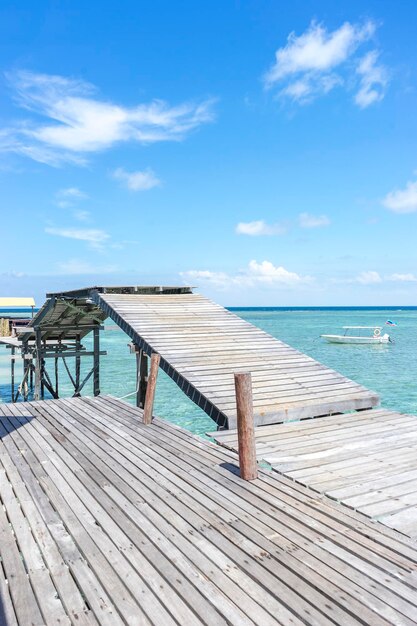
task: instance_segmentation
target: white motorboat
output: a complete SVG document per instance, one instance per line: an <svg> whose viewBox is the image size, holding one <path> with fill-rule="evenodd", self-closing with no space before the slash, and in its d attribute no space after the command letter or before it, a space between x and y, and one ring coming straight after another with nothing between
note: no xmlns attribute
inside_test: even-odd
<svg viewBox="0 0 417 626"><path fill-rule="evenodd" d="M382 334L382 327L376 326L344 326L343 329L345 331L343 335L321 335L322 338L331 343L356 344L386 344L392 342L388 333Z"/></svg>

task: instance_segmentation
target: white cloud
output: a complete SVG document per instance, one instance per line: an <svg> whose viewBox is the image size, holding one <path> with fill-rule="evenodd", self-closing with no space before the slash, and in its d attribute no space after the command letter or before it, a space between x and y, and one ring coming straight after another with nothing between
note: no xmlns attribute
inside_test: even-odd
<svg viewBox="0 0 417 626"><path fill-rule="evenodd" d="M361 108L365 108L378 101L383 99L388 82L388 74L386 68L382 65L377 63L379 53L375 50L366 54L360 62L356 70L361 78L359 89L355 97L355 101Z"/></svg>
<svg viewBox="0 0 417 626"><path fill-rule="evenodd" d="M380 275L377 271L362 271L353 281L364 285L377 284L381 283L382 279Z"/></svg>
<svg viewBox="0 0 417 626"><path fill-rule="evenodd" d="M302 276L294 272L289 271L281 266L275 266L269 261L264 261L259 263L255 260L251 260L245 269L235 274L229 274L225 272L215 272L208 270L191 270L179 273L187 284L194 284L198 282L206 283L218 288L225 289L232 286L249 287L254 287L260 285L279 287L293 287L300 284L310 283L314 279L310 276Z"/></svg>
<svg viewBox="0 0 417 626"><path fill-rule="evenodd" d="M236 227L236 233L241 234L252 236L269 235L278 235L282 234L286 232L286 228L279 224L274 224L270 225L266 223L262 220L257 220L259 221L247 222L248 223L242 222L238 223Z"/></svg>
<svg viewBox="0 0 417 626"><path fill-rule="evenodd" d="M303 277L296 273L287 270L281 266L275 266L269 261L265 261L258 263L255 259L249 262L248 271L248 276L252 279L254 279L259 282L276 283L280 283L288 285L303 282L312 279L309 277Z"/></svg>
<svg viewBox="0 0 417 626"><path fill-rule="evenodd" d="M78 259L74 258L67 261L58 264L58 269L60 273L71 275L92 274L99 274L112 273L118 269L114 266L95 266L85 261Z"/></svg>
<svg viewBox="0 0 417 626"><path fill-rule="evenodd" d="M329 93L337 86L345 85L349 90L353 77L360 80L359 90L355 99L356 104L363 108L383 98L388 79L386 69L380 64L376 64L378 54L375 50L365 55L359 63L356 72L352 72L352 60L356 58L357 49L371 39L376 29L376 24L369 20L362 24L354 24L347 22L333 31L328 31L323 25L313 21L305 32L298 36L293 32L287 37L287 44L276 51L274 64L264 76L264 83L267 88L280 87L279 95L302 104L312 101L317 96Z"/></svg>
<svg viewBox="0 0 417 626"><path fill-rule="evenodd" d="M314 216L307 213L301 213L299 216L299 223L302 228L314 228L326 226L330 224L330 220L326 215Z"/></svg>
<svg viewBox="0 0 417 626"><path fill-rule="evenodd" d="M128 172L122 168L118 168L113 173L114 178L123 182L126 184L127 188L133 191L139 191L148 190L161 185L161 181L157 177L152 170L148 168L147 170L141 171Z"/></svg>
<svg viewBox="0 0 417 626"><path fill-rule="evenodd" d="M110 235L101 229L85 229L70 227L66 228L46 227L45 232L52 235L88 242L90 244L94 247L99 247L110 239Z"/></svg>
<svg viewBox="0 0 417 626"><path fill-rule="evenodd" d="M86 162L86 154L104 150L118 143L132 141L144 144L162 141L183 139L188 132L213 119L212 99L197 103L184 103L173 107L160 100L128 107L94 97L95 87L83 81L57 76L20 71L14 74L9 74L8 78L17 95L17 102L22 108L48 119L45 123L29 120L16 127L3 130L0 135L0 149L22 154L35 160L52 165L68 162L82 164Z"/></svg>
<svg viewBox="0 0 417 626"><path fill-rule="evenodd" d="M417 278L414 274L410 273L400 274L402 273L393 273L393 274L386 276L385 279L389 281L398 282L417 282Z"/></svg>
<svg viewBox="0 0 417 626"><path fill-rule="evenodd" d="M88 195L79 189L75 187L60 189L56 194L56 205L61 208L68 208L73 206L79 201L88 198Z"/></svg>
<svg viewBox="0 0 417 626"><path fill-rule="evenodd" d="M181 276L188 285L196 286L193 284L201 281L207 283L219 288L225 288L233 282L233 278L226 273L222 272L216 272L208 270L188 270L190 271L180 272Z"/></svg>
<svg viewBox="0 0 417 626"><path fill-rule="evenodd" d="M76 220L83 222L88 222L90 219L91 214L89 211L77 209L73 211L73 215Z"/></svg>
<svg viewBox="0 0 417 626"><path fill-rule="evenodd" d="M409 181L404 189L395 190L387 194L383 200L383 205L390 210L394 212L403 214L417 212L417 181L413 182Z"/></svg>
<svg viewBox="0 0 417 626"><path fill-rule="evenodd" d="M375 24L369 21L362 26L354 25L346 22L338 29L330 33L321 25L313 21L305 33L297 37L294 32L290 33L287 45L277 50L275 64L266 75L265 80L272 83L288 75L312 71L328 71L341 64L353 53L360 43L369 38L375 32Z"/></svg>
<svg viewBox="0 0 417 626"><path fill-rule="evenodd" d="M71 187L69 188L65 188L58 191L58 195L64 197L70 197L80 199L88 198L88 196L86 193L75 187Z"/></svg>

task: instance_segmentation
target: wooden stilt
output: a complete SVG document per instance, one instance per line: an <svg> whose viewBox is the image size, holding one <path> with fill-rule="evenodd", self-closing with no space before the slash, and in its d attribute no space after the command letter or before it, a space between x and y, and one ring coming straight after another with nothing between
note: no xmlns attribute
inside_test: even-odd
<svg viewBox="0 0 417 626"><path fill-rule="evenodd" d="M93 348L94 356L93 371L94 369L93 378L93 390L94 396L98 396L100 393L100 335L99 337L100 329L96 326L93 331Z"/></svg>
<svg viewBox="0 0 417 626"><path fill-rule="evenodd" d="M43 400L45 396L45 387L44 383L45 375L45 361L44 357L46 346L46 342L44 339L41 355L40 369L41 371L41 399Z"/></svg>
<svg viewBox="0 0 417 626"><path fill-rule="evenodd" d="M258 474L256 456L256 447L254 429L252 389L252 382L250 373L235 373L234 378L235 384L237 415L238 442L240 475L243 480L253 480L257 478Z"/></svg>
<svg viewBox="0 0 417 626"><path fill-rule="evenodd" d="M34 400L40 400L41 396L41 372L42 350L42 345L41 332L40 328L36 328L35 331L36 351L35 362L35 383Z"/></svg>
<svg viewBox="0 0 417 626"><path fill-rule="evenodd" d="M29 362L30 371L29 374L29 383L30 391L33 392L34 386L34 379L33 374L34 370L33 363L33 358L31 358Z"/></svg>
<svg viewBox="0 0 417 626"><path fill-rule="evenodd" d="M81 361L80 352L81 347L79 333L76 337L76 345L75 368L75 390L74 397L80 396L80 390L79 392L80 384Z"/></svg>
<svg viewBox="0 0 417 626"><path fill-rule="evenodd" d="M58 361L58 357L55 357L54 361L55 381L55 392L57 399L59 396L59 374Z"/></svg>
<svg viewBox="0 0 417 626"><path fill-rule="evenodd" d="M11 357L12 355L11 362L11 398L12 402L14 402L14 398L15 378L15 357L14 359L15 353L15 348L13 345L11 348Z"/></svg>
<svg viewBox="0 0 417 626"><path fill-rule="evenodd" d="M142 349L136 353L137 369L137 394L136 403L139 408L144 408L148 381L148 358L146 354Z"/></svg>
<svg viewBox="0 0 417 626"><path fill-rule="evenodd" d="M151 357L151 361L149 377L147 385L146 395L143 414L143 423L147 425L151 424L152 420L153 409L156 386L158 371L160 360L160 355L154 352Z"/></svg>

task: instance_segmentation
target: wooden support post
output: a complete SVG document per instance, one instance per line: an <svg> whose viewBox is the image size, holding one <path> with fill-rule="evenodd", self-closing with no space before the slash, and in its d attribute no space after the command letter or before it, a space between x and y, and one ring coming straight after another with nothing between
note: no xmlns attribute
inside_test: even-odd
<svg viewBox="0 0 417 626"><path fill-rule="evenodd" d="M256 455L256 446L254 428L252 390L252 382L250 373L235 373L234 378L235 384L237 415L238 445L240 473L241 478L248 481L256 479L258 475Z"/></svg>
<svg viewBox="0 0 417 626"><path fill-rule="evenodd" d="M136 351L137 373L137 388L136 405L141 408L144 408L147 389L148 379L148 358L146 354L143 350Z"/></svg>
<svg viewBox="0 0 417 626"><path fill-rule="evenodd" d="M79 392L80 384L81 361L80 352L81 347L80 340L80 336L81 335L77 334L76 339L76 345L75 368L75 390L74 397L80 396L80 390Z"/></svg>
<svg viewBox="0 0 417 626"><path fill-rule="evenodd" d="M59 396L59 374L58 361L58 357L55 357L54 362L55 382L55 392L57 399Z"/></svg>
<svg viewBox="0 0 417 626"><path fill-rule="evenodd" d="M98 396L100 393L100 349L99 338L100 328L96 326L93 330L93 350L94 354L93 359L94 359L93 366L93 390L94 396Z"/></svg>
<svg viewBox="0 0 417 626"><path fill-rule="evenodd" d="M33 375L33 348L30 352L28 346L28 345L29 344L25 343L25 351L24 349L25 354L29 354L30 353L31 357L28 363L29 365L29 388L32 393L33 391L34 384Z"/></svg>
<svg viewBox="0 0 417 626"><path fill-rule="evenodd" d="M160 355L156 353L152 353L151 360L150 371L147 386L146 395L143 414L143 423L147 425L151 424L152 420L153 409L156 386L158 371L160 360Z"/></svg>
<svg viewBox="0 0 417 626"><path fill-rule="evenodd" d="M11 353L12 357L11 362L11 401L14 402L14 398L15 378L15 357L14 359L15 353L15 348L13 345L11 348Z"/></svg>
<svg viewBox="0 0 417 626"><path fill-rule="evenodd" d="M36 347L35 370L35 383L34 400L40 400L41 394L41 380L42 358L42 345L41 332L39 328L36 328L35 331Z"/></svg>
<svg viewBox="0 0 417 626"><path fill-rule="evenodd" d="M45 396L45 387L44 383L45 375L45 361L44 356L46 348L46 341L44 338L43 346L41 354L41 365L40 363L41 371L41 399L43 400Z"/></svg>

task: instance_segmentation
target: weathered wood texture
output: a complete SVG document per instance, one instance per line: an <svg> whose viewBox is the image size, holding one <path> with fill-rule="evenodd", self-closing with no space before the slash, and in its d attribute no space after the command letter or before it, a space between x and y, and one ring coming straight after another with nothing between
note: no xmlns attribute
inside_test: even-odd
<svg viewBox="0 0 417 626"><path fill-rule="evenodd" d="M25 626L29 624L182 625L297 625L326 626L358 624L376 626L417 624L417 549L408 539L275 473L259 470L259 478L249 483L239 478L236 455L156 418L150 426L140 424L141 410L109 397L42 401L0 406L0 540L0 588L1 624Z"/></svg>
<svg viewBox="0 0 417 626"><path fill-rule="evenodd" d="M238 447L240 475L244 480L252 480L258 477L257 467L256 448L254 429L253 408L252 387L251 374L242 372L234 374L236 397L237 421Z"/></svg>
<svg viewBox="0 0 417 626"><path fill-rule="evenodd" d="M277 471L301 484L305 485L413 538L417 539L417 417L380 409L375 409L350 415L348 419L342 416L334 416L288 424L260 427L255 429L257 457L267 462ZM238 450L237 431L211 433L217 442L226 447Z"/></svg>
<svg viewBox="0 0 417 626"><path fill-rule="evenodd" d="M149 377L147 383L144 406L143 415L143 423L147 425L151 424L153 415L153 411L156 389L159 365L160 361L160 355L154 352L151 357L151 362L150 366Z"/></svg>
<svg viewBox="0 0 417 626"><path fill-rule="evenodd" d="M161 295L92 294L91 299L131 337L134 343L150 354L155 351L161 355L161 367L180 387L186 394L221 426L236 427L236 409L233 373L244 371L252 372L255 424L279 422L372 407L380 402L377 395L269 335L220 306L197 294Z"/></svg>

